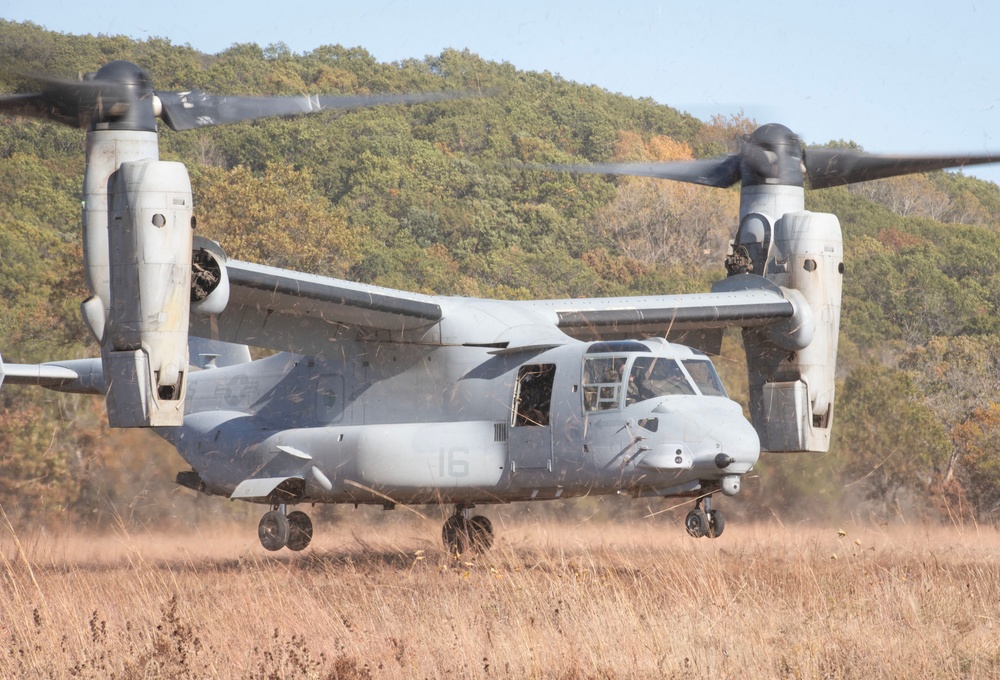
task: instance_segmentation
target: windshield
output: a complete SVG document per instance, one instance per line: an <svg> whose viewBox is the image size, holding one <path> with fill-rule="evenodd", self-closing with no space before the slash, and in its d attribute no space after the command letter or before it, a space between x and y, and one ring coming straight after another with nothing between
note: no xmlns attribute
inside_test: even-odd
<svg viewBox="0 0 1000 680"><path fill-rule="evenodd" d="M626 401L627 405L640 401L661 396L676 395L692 395L696 393L694 388L676 361L672 359L649 357L638 357L633 363L629 378Z"/></svg>
<svg viewBox="0 0 1000 680"><path fill-rule="evenodd" d="M648 356L638 356L632 362L630 370L626 371L628 357L605 355L587 358L584 364L583 381L583 398L585 411L599 411L620 409L623 390L625 406L649 399L666 396L681 395L727 396L720 379L711 362L706 359L684 359L679 361L671 358Z"/></svg>
<svg viewBox="0 0 1000 680"><path fill-rule="evenodd" d="M700 359L702 360L683 360L682 363L696 384L701 393L706 396L717 396L726 397L727 395L722 383L711 362L708 360Z"/></svg>

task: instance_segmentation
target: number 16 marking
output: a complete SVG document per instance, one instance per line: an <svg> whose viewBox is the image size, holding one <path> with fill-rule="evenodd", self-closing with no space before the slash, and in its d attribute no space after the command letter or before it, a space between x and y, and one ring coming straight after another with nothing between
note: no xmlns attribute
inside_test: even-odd
<svg viewBox="0 0 1000 680"><path fill-rule="evenodd" d="M447 450L441 448L439 456L439 477L449 477L460 478L469 476L469 461L462 458L469 455L469 449L462 447L454 447Z"/></svg>

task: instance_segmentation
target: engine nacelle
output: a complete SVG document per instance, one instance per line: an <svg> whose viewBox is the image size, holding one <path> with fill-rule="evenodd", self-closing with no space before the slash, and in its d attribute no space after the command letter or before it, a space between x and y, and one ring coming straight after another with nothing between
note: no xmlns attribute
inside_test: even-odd
<svg viewBox="0 0 1000 680"><path fill-rule="evenodd" d="M764 329L746 329L743 334L748 364L751 418L760 437L762 449L774 452L825 452L829 449L832 423L843 274L843 244L839 221L835 215L803 211L786 214L776 222L764 276L785 290L786 297L799 299L811 313L795 315L801 320L793 327L776 326ZM805 324L814 325L806 333Z"/></svg>
<svg viewBox="0 0 1000 680"><path fill-rule="evenodd" d="M192 257L192 198L188 173L182 163L146 159L122 163L110 177L108 213L108 256L110 269L109 296L102 349L107 385L107 406L110 424L115 427L171 426L182 424L186 386Z"/></svg>
<svg viewBox="0 0 1000 680"><path fill-rule="evenodd" d="M194 235L192 259L191 302L191 311L199 315L208 316L220 314L228 304L230 288L226 266L227 258L219 243Z"/></svg>

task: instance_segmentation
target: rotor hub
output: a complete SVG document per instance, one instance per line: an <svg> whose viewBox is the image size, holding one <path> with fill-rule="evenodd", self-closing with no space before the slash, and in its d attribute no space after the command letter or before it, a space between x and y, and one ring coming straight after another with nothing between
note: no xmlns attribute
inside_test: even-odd
<svg viewBox="0 0 1000 680"><path fill-rule="evenodd" d="M743 185L778 184L803 187L802 157L802 146L800 138L784 125L771 123L758 127L754 132L745 138L741 155L741 172Z"/></svg>
<svg viewBox="0 0 1000 680"><path fill-rule="evenodd" d="M92 110L91 129L102 129L156 131L153 90L152 81L143 69L129 61L117 60L104 65L95 73L87 75L86 80L98 85L107 83L107 87L99 87L91 93L91 101L86 102Z"/></svg>

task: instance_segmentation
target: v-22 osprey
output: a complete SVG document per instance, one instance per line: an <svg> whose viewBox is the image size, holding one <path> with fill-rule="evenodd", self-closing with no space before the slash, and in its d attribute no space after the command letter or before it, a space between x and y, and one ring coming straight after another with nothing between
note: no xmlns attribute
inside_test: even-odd
<svg viewBox="0 0 1000 680"><path fill-rule="evenodd" d="M199 492L268 506L257 531L267 550L304 550L314 534L311 519L296 507L317 503L454 505L441 533L448 550L488 549L495 538L491 521L472 512L479 505L603 494L692 498L684 526L693 537L720 536L724 517L711 503L714 494L735 495L762 452L827 452L833 423L836 358L844 261L838 218L804 210L804 177L815 188L997 159L993 155L941 157L875 156L845 149L807 149L784 125L765 125L746 138L739 151L719 158L681 162L537 167L529 170L645 175L720 187L741 183L739 226L726 264L728 276L702 294L580 299L510 301L423 295L231 260L220 245L198 237L188 172L184 164L159 160L156 117L177 131L256 118L371 105L424 103L453 97L450 93L356 97L221 97L198 91L158 92L140 67L118 60L81 81L43 79L40 92L0 97L0 112L40 117L87 129L83 224L84 265L91 296L81 304L83 317L101 346L100 358L3 366L0 381L103 396L112 427L150 428L173 445L190 467L176 482ZM740 327L747 355L750 421L728 396L708 355L719 352L723 330ZM247 346L278 351L253 361Z"/></svg>

